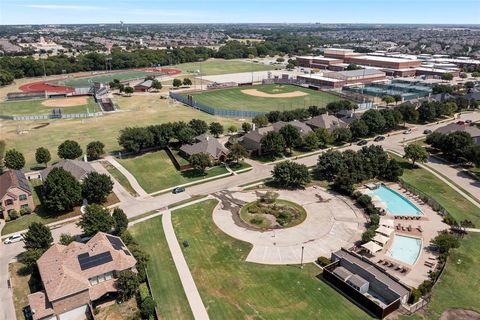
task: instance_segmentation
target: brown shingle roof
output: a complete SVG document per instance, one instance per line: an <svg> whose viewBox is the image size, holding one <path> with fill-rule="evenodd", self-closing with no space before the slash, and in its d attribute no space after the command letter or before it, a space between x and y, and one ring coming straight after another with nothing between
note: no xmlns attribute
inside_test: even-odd
<svg viewBox="0 0 480 320"><path fill-rule="evenodd" d="M0 176L0 199L2 199L7 193L10 188L15 187L19 188L30 194L31 194L31 190L28 181L23 173L19 170L8 170Z"/></svg>
<svg viewBox="0 0 480 320"><path fill-rule="evenodd" d="M37 262L41 277L49 300L53 301L69 295L94 288L90 285L89 278L96 276L112 271L120 271L132 268L137 264L135 259L126 248L120 238L112 236L99 232L85 244L77 242L73 242L67 246L59 244L55 244L44 253ZM110 251L112 258L110 261L82 270L79 262L78 255L85 254L92 256ZM113 243L110 239L116 239L117 242ZM98 295L97 288L95 288L96 296Z"/></svg>
<svg viewBox="0 0 480 320"><path fill-rule="evenodd" d="M33 320L41 319L45 317L53 315L54 311L51 304L48 300L46 296L45 291L40 291L32 294L28 295L29 306L30 306L32 312L32 316Z"/></svg>

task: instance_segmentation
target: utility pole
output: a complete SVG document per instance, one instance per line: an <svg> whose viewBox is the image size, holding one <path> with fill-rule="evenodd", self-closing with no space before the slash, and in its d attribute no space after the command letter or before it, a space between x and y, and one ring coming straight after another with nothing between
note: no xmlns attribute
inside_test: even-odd
<svg viewBox="0 0 480 320"><path fill-rule="evenodd" d="M302 248L301 255L301 268L302 270L304 266L303 263L304 251L304 247L302 244L302 246L301 250Z"/></svg>

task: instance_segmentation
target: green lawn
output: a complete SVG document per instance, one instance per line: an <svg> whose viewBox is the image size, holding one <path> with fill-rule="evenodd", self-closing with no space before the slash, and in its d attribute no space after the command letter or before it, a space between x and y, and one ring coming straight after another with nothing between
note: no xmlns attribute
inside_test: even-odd
<svg viewBox="0 0 480 320"><path fill-rule="evenodd" d="M299 108L305 108L311 105L316 105L320 107L324 107L330 102L340 100L340 98L327 93L291 85L273 85L265 85L242 87L215 90L192 94L194 100L218 109L253 111L267 112L274 110L284 111ZM284 98L264 97L258 97L247 94L241 91L250 89L255 89L262 92L272 94L288 93L298 91L308 94L304 96Z"/></svg>
<svg viewBox="0 0 480 320"><path fill-rule="evenodd" d="M141 246L145 252L149 252L150 260L148 264L148 273L151 284L153 296L157 304L158 311L163 319L193 319L193 317L179 277L163 231L162 221L162 217L159 216L137 224L129 229L135 239Z"/></svg>
<svg viewBox="0 0 480 320"><path fill-rule="evenodd" d="M192 73L196 73L201 70L202 75L213 75L235 73L247 72L256 71L263 71L272 70L276 67L270 65L258 64L251 63L238 60L230 60L216 59L202 62L190 63L186 63L173 66L175 68L182 70L182 72L187 74Z"/></svg>
<svg viewBox="0 0 480 320"><path fill-rule="evenodd" d="M92 76L88 76L79 78L73 78L65 80L52 82L52 83L60 85L75 87L88 87L95 82L99 82L105 84L117 79L121 81L126 80L141 78L145 78L146 76L150 76L163 75L159 72L147 72L139 70L129 70L127 71L115 71L108 73L92 73Z"/></svg>
<svg viewBox="0 0 480 320"><path fill-rule="evenodd" d="M471 220L476 226L480 226L480 209L474 205L442 181L440 180L427 170L420 168L412 169L410 164L398 156L394 156L404 166L404 172L402 179L416 188L433 198L449 212L458 221L466 219Z"/></svg>
<svg viewBox="0 0 480 320"><path fill-rule="evenodd" d="M0 115L43 115L51 114L54 107L45 106L41 103L48 100L29 100L27 101L14 101L4 102L0 103ZM92 98L88 98L87 104L83 105L67 107L62 107L61 109L63 113L68 114L86 113L88 108L88 112L95 112L100 111L99 107ZM64 98L58 98L59 101Z"/></svg>
<svg viewBox="0 0 480 320"><path fill-rule="evenodd" d="M118 160L126 169L134 175L138 182L146 192L150 193L164 189L187 183L192 182L226 173L229 172L222 166L217 166L207 170L207 174L203 175L196 175L192 171L180 172L176 170L170 159L164 150L148 153L137 157Z"/></svg>
<svg viewBox="0 0 480 320"><path fill-rule="evenodd" d="M315 277L321 271L312 264L307 264L303 270L296 266L270 266L245 262L246 257L251 248L250 244L236 240L226 235L215 226L211 217L213 209L217 203L215 200L208 200L194 205L173 211L172 218L179 243L188 240L190 246L182 249L202 298L211 319L365 319L370 317L326 284Z"/></svg>
<svg viewBox="0 0 480 320"><path fill-rule="evenodd" d="M137 192L135 191L126 177L116 168L107 161L102 161L102 164L105 168L114 178L116 180L133 196L138 196Z"/></svg>

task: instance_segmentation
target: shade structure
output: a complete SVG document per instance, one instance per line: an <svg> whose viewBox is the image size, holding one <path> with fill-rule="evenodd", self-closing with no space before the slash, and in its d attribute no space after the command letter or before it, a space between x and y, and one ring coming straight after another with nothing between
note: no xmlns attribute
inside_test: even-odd
<svg viewBox="0 0 480 320"><path fill-rule="evenodd" d="M388 227L393 229L394 227L394 221L393 219L389 219L384 217L381 217L380 220L380 225L383 226Z"/></svg>
<svg viewBox="0 0 480 320"><path fill-rule="evenodd" d="M382 247L376 243L372 241L369 242L362 245L362 247L366 249L371 253L375 253L382 250Z"/></svg>
<svg viewBox="0 0 480 320"><path fill-rule="evenodd" d="M388 242L390 238L386 236L382 235L378 233L374 236L373 241L374 241L382 245L383 246Z"/></svg>
<svg viewBox="0 0 480 320"><path fill-rule="evenodd" d="M382 225L376 229L376 232L389 237L394 231L393 229Z"/></svg>

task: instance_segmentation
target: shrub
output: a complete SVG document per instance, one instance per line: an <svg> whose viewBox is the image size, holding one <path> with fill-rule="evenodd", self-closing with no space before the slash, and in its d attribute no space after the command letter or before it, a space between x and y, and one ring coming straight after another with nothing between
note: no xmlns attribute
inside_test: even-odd
<svg viewBox="0 0 480 320"><path fill-rule="evenodd" d="M140 308L140 312L143 320L144 319L148 319L155 314L155 303L152 297L151 296L147 296L142 302Z"/></svg>
<svg viewBox="0 0 480 320"><path fill-rule="evenodd" d="M321 266L323 267L331 263L331 260L329 258L322 256L321 256L317 258L317 263Z"/></svg>
<svg viewBox="0 0 480 320"><path fill-rule="evenodd" d="M454 226L458 226L458 223L454 217L449 213L447 213L443 218L443 222L449 225Z"/></svg>
<svg viewBox="0 0 480 320"><path fill-rule="evenodd" d="M14 220L18 218L19 216L18 212L14 209L10 210L8 213L8 217L9 215L10 220Z"/></svg>
<svg viewBox="0 0 480 320"><path fill-rule="evenodd" d="M372 201L371 197L369 195L363 194L357 198L357 203L361 206L365 208L369 205L371 205Z"/></svg>
<svg viewBox="0 0 480 320"><path fill-rule="evenodd" d="M380 218L381 217L377 214L373 214L371 215L370 216L370 221L371 225L373 225L378 226Z"/></svg>
<svg viewBox="0 0 480 320"><path fill-rule="evenodd" d="M139 292L140 300L143 301L144 299L150 295L148 287L146 283L141 283L139 287Z"/></svg>
<svg viewBox="0 0 480 320"><path fill-rule="evenodd" d="M31 208L27 206L28 207L22 207L20 210L20 214L21 216L30 214L32 213L32 209Z"/></svg>
<svg viewBox="0 0 480 320"><path fill-rule="evenodd" d="M366 214L370 216L373 215L379 215L380 213L380 212L376 207L371 204L369 205L367 205L365 209Z"/></svg>
<svg viewBox="0 0 480 320"><path fill-rule="evenodd" d="M413 288L409 299L409 303L411 304L415 304L414 303L418 302L418 301L422 295L422 293L417 288Z"/></svg>
<svg viewBox="0 0 480 320"><path fill-rule="evenodd" d="M250 219L250 223L255 225L259 225L264 221L261 218L257 217L252 217L254 218Z"/></svg>

